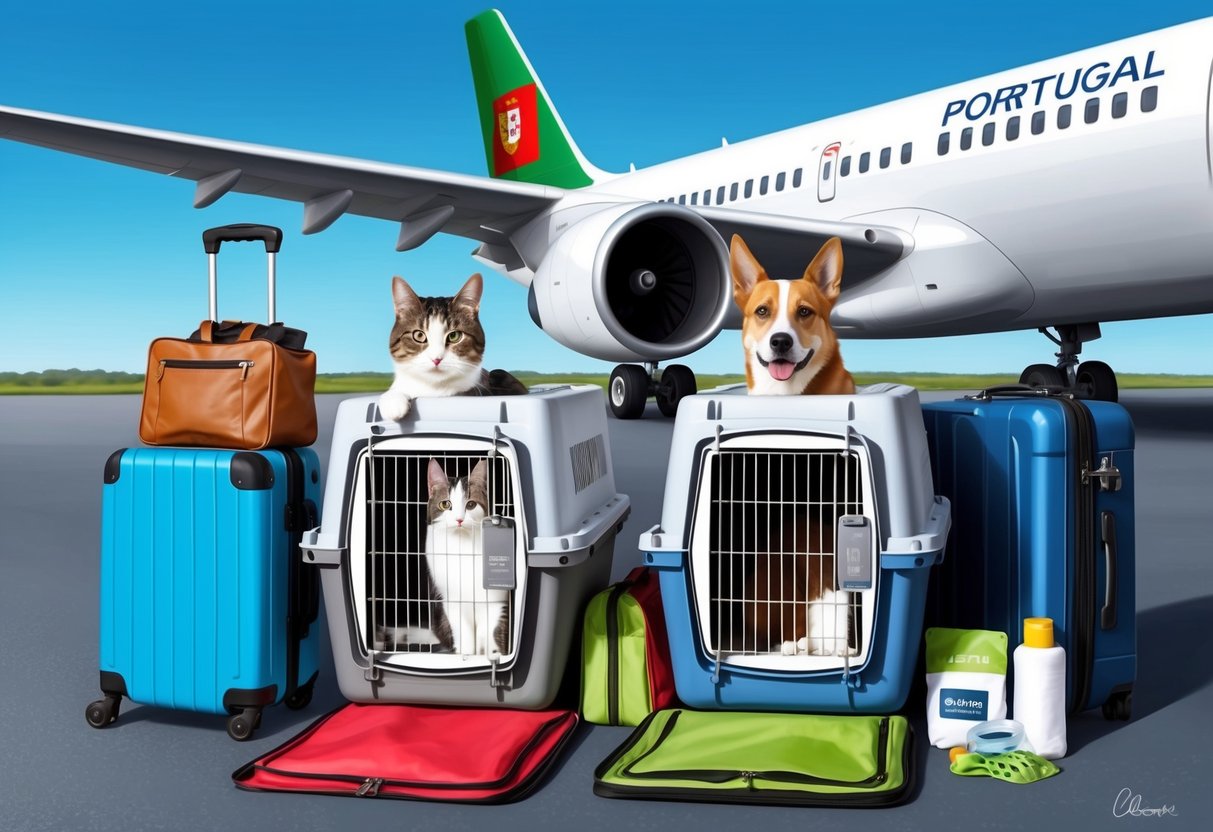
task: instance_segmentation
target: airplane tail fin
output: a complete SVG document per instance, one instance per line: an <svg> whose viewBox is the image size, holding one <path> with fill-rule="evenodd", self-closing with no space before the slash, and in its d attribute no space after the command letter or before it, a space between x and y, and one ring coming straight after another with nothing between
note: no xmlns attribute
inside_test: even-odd
<svg viewBox="0 0 1213 832"><path fill-rule="evenodd" d="M465 28L489 172L493 177L565 188L584 187L608 176L587 161L574 142L513 33L499 10L488 10L469 20Z"/></svg>

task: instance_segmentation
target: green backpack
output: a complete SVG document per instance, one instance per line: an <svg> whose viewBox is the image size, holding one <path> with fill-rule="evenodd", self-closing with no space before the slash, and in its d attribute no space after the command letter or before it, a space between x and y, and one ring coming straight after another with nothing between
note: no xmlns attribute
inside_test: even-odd
<svg viewBox="0 0 1213 832"><path fill-rule="evenodd" d="M646 567L637 567L622 581L595 595L588 604L584 620L582 652L581 711L584 719L592 724L637 726L651 711L669 707L675 703L674 681L657 574Z"/></svg>
<svg viewBox="0 0 1213 832"><path fill-rule="evenodd" d="M913 731L902 716L826 716L782 713L700 712L676 709L654 712L595 772L594 792L603 797L721 802L866 807L895 805L909 799L914 783Z"/></svg>

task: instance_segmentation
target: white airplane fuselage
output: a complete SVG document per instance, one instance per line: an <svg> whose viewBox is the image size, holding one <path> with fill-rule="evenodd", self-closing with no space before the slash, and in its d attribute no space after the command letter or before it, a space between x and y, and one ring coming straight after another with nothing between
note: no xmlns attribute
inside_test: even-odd
<svg viewBox="0 0 1213 832"><path fill-rule="evenodd" d="M865 223L903 231L909 253L886 271L858 282L847 280L833 318L842 335L853 337L941 336L1213 311L1213 151L1211 147L1213 18L1142 35L620 175L568 195L559 207L614 201L662 201L797 217ZM805 265L816 252L804 251Z"/></svg>

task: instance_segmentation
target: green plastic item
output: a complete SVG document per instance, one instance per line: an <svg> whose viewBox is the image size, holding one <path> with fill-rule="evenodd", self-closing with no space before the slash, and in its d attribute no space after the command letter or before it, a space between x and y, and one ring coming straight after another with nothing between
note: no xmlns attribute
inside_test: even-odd
<svg viewBox="0 0 1213 832"><path fill-rule="evenodd" d="M966 776L988 776L998 780L1022 784L1036 782L1057 774L1061 771L1055 764L1037 754L1021 750L1017 750L1005 753L988 755L979 753L970 753L959 755L951 765L951 771L955 774Z"/></svg>

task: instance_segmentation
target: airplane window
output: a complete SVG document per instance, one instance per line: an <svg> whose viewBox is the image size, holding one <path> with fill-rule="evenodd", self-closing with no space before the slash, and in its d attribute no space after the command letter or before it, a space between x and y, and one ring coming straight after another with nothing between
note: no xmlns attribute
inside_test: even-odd
<svg viewBox="0 0 1213 832"><path fill-rule="evenodd" d="M776 187L776 191L781 191L784 189L786 180L786 172L780 172L776 177L776 181L775 183Z"/></svg>
<svg viewBox="0 0 1213 832"><path fill-rule="evenodd" d="M1099 98L1092 98L1087 101L1084 110L1084 121L1088 124L1094 123L1099 117Z"/></svg>
<svg viewBox="0 0 1213 832"><path fill-rule="evenodd" d="M939 135L937 146L937 154L941 156L945 155L949 152L950 132L944 132Z"/></svg>
<svg viewBox="0 0 1213 832"><path fill-rule="evenodd" d="M1020 125L1020 117L1015 116L1008 119L1006 130L1006 138L1009 142L1017 139L1019 135Z"/></svg>
<svg viewBox="0 0 1213 832"><path fill-rule="evenodd" d="M716 204L724 204L725 186L719 186L717 190L716 197Z"/></svg>
<svg viewBox="0 0 1213 832"><path fill-rule="evenodd" d="M994 140L996 126L994 122L991 122L984 125L982 133L982 142L983 146L988 146L992 144Z"/></svg>
<svg viewBox="0 0 1213 832"><path fill-rule="evenodd" d="M971 127L967 127L962 130L960 144L961 151L970 149L972 142L973 130Z"/></svg>
<svg viewBox="0 0 1213 832"><path fill-rule="evenodd" d="M880 168L884 169L889 166L891 157L891 148L887 147L882 149L880 156Z"/></svg>
<svg viewBox="0 0 1213 832"><path fill-rule="evenodd" d="M1127 93L1122 92L1115 95L1112 102L1112 118L1122 118L1127 113Z"/></svg>
<svg viewBox="0 0 1213 832"><path fill-rule="evenodd" d="M766 195L768 190L769 180L769 176L764 176L760 179L759 188L760 195Z"/></svg>
<svg viewBox="0 0 1213 832"><path fill-rule="evenodd" d="M1158 86L1151 86L1143 89L1141 99L1141 106L1142 112L1151 112L1155 110L1157 105L1157 100Z"/></svg>
<svg viewBox="0 0 1213 832"><path fill-rule="evenodd" d="M749 198L752 196L754 180L750 179L745 182L744 187L744 197Z"/></svg>
<svg viewBox="0 0 1213 832"><path fill-rule="evenodd" d="M793 174L793 179L792 184L793 188L797 188L801 187L803 170L802 168L797 168Z"/></svg>
<svg viewBox="0 0 1213 832"><path fill-rule="evenodd" d="M839 172L841 177L849 176L851 164L851 156L847 156L842 159Z"/></svg>
<svg viewBox="0 0 1213 832"><path fill-rule="evenodd" d="M686 203L686 196L685 194L678 197L678 201L680 205L685 205Z"/></svg>
<svg viewBox="0 0 1213 832"><path fill-rule="evenodd" d="M828 181L830 177L831 172L832 162L828 160L823 167L822 178L823 181Z"/></svg>
<svg viewBox="0 0 1213 832"><path fill-rule="evenodd" d="M690 205L698 205L698 192L690 194Z"/></svg>
<svg viewBox="0 0 1213 832"><path fill-rule="evenodd" d="M901 164L907 164L911 161L912 153L912 143L908 142L903 144L901 150Z"/></svg>
<svg viewBox="0 0 1213 832"><path fill-rule="evenodd" d="M1031 125L1031 131L1033 135L1038 135L1043 132L1045 125L1045 111L1038 111L1033 114Z"/></svg>
<svg viewBox="0 0 1213 832"><path fill-rule="evenodd" d="M735 182L731 184L729 201L736 201L738 198L739 184Z"/></svg>
<svg viewBox="0 0 1213 832"><path fill-rule="evenodd" d="M702 204L706 206L711 205L711 188L703 192L702 200Z"/></svg>
<svg viewBox="0 0 1213 832"><path fill-rule="evenodd" d="M858 169L860 174L868 172L870 164L870 152L866 152L860 155Z"/></svg>
<svg viewBox="0 0 1213 832"><path fill-rule="evenodd" d="M1065 129L1069 127L1071 122L1071 105L1066 104L1059 108L1058 113L1057 125L1059 129Z"/></svg>

